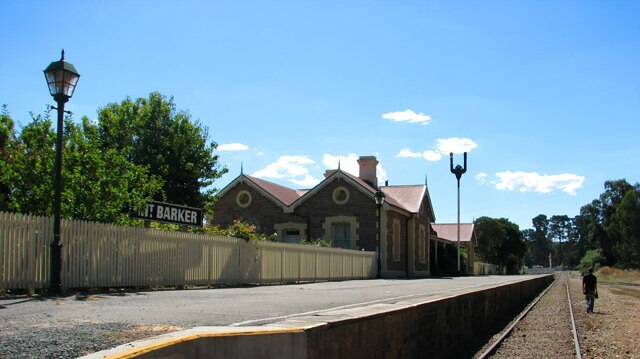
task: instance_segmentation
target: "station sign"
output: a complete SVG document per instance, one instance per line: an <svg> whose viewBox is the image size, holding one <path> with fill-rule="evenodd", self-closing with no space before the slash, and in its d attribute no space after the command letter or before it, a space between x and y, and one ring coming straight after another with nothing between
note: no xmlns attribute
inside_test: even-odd
<svg viewBox="0 0 640 359"><path fill-rule="evenodd" d="M150 201L141 211L132 213L134 218L180 225L203 226L203 210L201 209L154 201Z"/></svg>

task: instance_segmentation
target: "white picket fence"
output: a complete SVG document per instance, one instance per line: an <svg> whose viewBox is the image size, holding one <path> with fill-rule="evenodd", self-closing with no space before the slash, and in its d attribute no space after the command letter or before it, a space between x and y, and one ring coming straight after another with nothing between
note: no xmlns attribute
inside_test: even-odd
<svg viewBox="0 0 640 359"><path fill-rule="evenodd" d="M62 253L62 284L66 288L137 287L224 284L252 284L285 283L301 281L340 280L374 278L377 272L375 252L369 252L260 241L247 241L235 238L127 227L73 220L63 220L61 233ZM39 289L49 287L50 247L52 240L52 219L48 218L0 212L0 289Z"/></svg>

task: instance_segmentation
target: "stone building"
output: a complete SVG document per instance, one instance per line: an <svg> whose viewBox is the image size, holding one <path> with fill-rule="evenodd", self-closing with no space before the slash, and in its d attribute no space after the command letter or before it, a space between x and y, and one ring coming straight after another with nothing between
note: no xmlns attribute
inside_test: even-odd
<svg viewBox="0 0 640 359"><path fill-rule="evenodd" d="M427 186L417 185L383 186L378 183L376 172L377 160L374 156L363 156L358 159L359 175L355 176L340 169L327 171L323 180L312 189L300 190L290 188L247 175L242 173L221 191L210 224L226 227L237 219L254 224L259 232L270 234L276 232L280 241L294 243L304 240L324 239L332 242L333 246L356 250L377 251L379 237L381 248L381 269L383 277L417 277L430 275L430 247L429 239L433 232L431 224L436 221ZM384 199L379 216L376 200L383 193Z"/></svg>

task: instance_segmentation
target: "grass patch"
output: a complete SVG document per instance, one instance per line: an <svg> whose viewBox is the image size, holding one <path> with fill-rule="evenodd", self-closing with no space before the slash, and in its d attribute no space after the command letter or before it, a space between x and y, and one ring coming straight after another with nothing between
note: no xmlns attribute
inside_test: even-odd
<svg viewBox="0 0 640 359"><path fill-rule="evenodd" d="M598 278L598 282L611 283L620 283L640 285L640 270L625 270L609 267L602 267L595 273Z"/></svg>
<svg viewBox="0 0 640 359"><path fill-rule="evenodd" d="M608 289L613 293L619 295L623 295L630 296L635 298L640 299L640 290L634 288L630 288L612 287Z"/></svg>

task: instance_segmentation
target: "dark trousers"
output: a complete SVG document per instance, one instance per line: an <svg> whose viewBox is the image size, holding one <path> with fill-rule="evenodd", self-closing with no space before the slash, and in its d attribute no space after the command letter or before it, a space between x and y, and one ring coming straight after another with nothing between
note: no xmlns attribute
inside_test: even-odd
<svg viewBox="0 0 640 359"><path fill-rule="evenodd" d="M595 292L588 292L586 293L585 294L586 304L587 308L587 312L593 312L594 308L595 300Z"/></svg>

